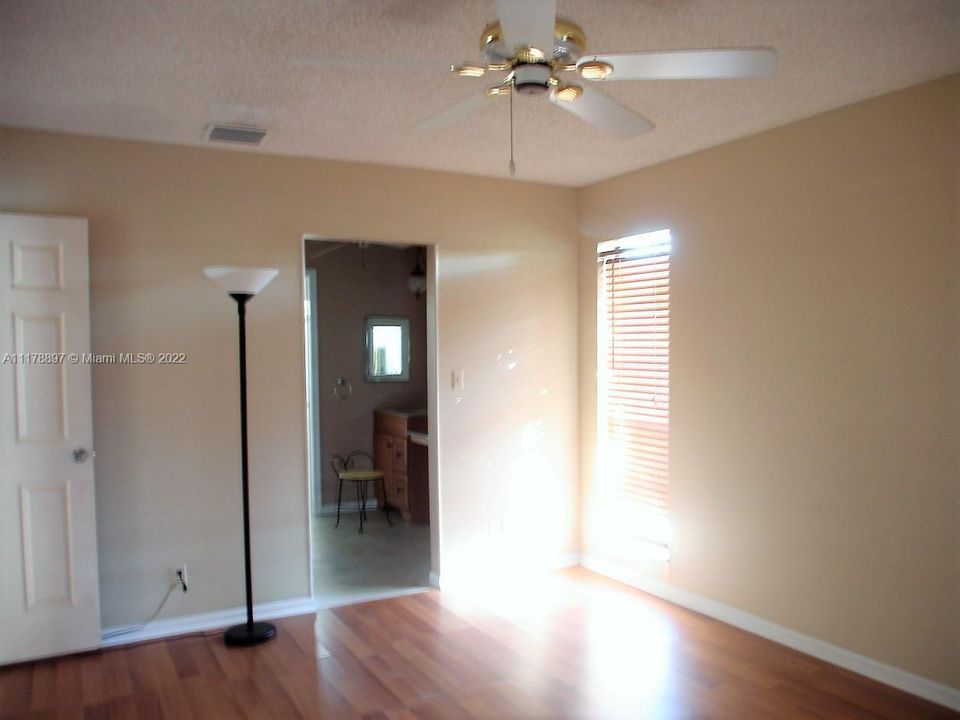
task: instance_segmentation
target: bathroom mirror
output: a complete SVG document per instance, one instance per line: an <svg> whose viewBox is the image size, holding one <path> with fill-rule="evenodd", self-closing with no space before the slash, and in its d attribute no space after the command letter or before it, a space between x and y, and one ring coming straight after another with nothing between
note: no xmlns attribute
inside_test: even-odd
<svg viewBox="0 0 960 720"><path fill-rule="evenodd" d="M409 318L393 316L368 316L366 320L366 380L370 382L409 382L409 350L410 346L409 331Z"/></svg>

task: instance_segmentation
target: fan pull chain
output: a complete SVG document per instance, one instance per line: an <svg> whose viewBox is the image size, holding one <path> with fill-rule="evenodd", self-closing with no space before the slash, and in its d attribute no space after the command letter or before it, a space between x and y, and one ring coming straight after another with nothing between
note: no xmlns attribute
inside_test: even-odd
<svg viewBox="0 0 960 720"><path fill-rule="evenodd" d="M516 165L514 159L514 124L513 105L514 87L511 86L509 94L510 112L510 159L508 167L510 176L513 177L516 173Z"/></svg>

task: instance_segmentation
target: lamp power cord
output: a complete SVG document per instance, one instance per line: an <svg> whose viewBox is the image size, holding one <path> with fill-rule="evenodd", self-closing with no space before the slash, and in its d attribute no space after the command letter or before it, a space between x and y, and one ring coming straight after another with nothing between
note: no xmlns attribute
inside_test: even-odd
<svg viewBox="0 0 960 720"><path fill-rule="evenodd" d="M176 580L172 583L164 597L154 612L149 618L137 625L131 627L113 631L102 635L102 640L108 640L116 637L133 633L144 629L158 617L173 593L178 587L182 587L184 593L187 592L187 586L180 572L178 571Z"/></svg>

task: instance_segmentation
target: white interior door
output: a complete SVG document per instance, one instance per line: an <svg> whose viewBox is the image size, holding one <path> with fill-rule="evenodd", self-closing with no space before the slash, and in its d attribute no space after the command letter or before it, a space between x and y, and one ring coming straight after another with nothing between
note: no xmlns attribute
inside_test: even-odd
<svg viewBox="0 0 960 720"><path fill-rule="evenodd" d="M100 628L94 494L90 364L82 355L90 352L89 327L87 225L86 219L0 214L0 449L0 663L89 649L100 645Z"/></svg>

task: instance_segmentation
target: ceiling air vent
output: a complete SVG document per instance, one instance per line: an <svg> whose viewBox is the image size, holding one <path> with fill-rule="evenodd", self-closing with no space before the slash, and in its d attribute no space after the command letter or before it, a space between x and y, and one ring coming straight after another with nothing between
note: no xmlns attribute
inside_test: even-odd
<svg viewBox="0 0 960 720"><path fill-rule="evenodd" d="M208 125L206 137L208 141L215 142L221 142L236 143L248 145L258 145L262 141L266 134L266 129L245 125L238 125L216 124L217 123Z"/></svg>

